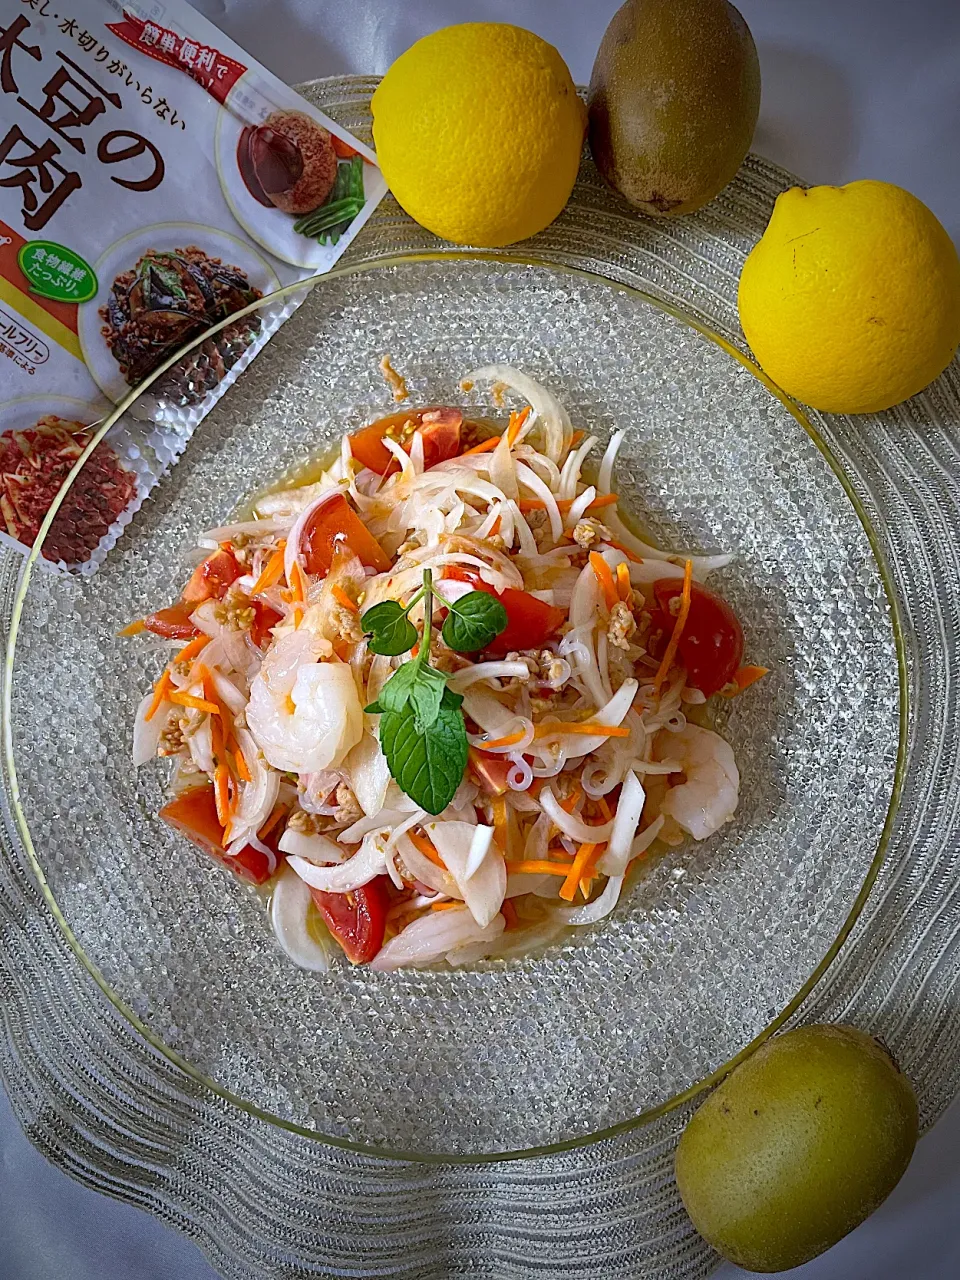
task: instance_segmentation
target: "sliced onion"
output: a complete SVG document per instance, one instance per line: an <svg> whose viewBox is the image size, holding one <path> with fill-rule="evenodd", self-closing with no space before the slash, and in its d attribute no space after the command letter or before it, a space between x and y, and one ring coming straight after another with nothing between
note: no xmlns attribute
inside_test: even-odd
<svg viewBox="0 0 960 1280"><path fill-rule="evenodd" d="M283 852L306 860L318 866L328 863L341 864L351 855L345 848L318 833L307 834L287 827L280 839L278 847Z"/></svg>
<svg viewBox="0 0 960 1280"><path fill-rule="evenodd" d="M365 838L359 850L348 860L332 867L319 867L300 856L290 856L287 862L300 878L312 887L327 892L345 893L363 886L386 871L386 858L382 847L377 841L374 834Z"/></svg>
<svg viewBox="0 0 960 1280"><path fill-rule="evenodd" d="M212 730L209 716L205 715L197 729L186 739L192 759L198 770L212 777L216 767L213 752Z"/></svg>
<svg viewBox="0 0 960 1280"><path fill-rule="evenodd" d="M461 692L476 682L500 678L525 677L529 675L529 668L525 662L500 660L476 663L453 674L447 683L454 692Z"/></svg>
<svg viewBox="0 0 960 1280"><path fill-rule="evenodd" d="M288 868L284 868L273 891L270 907L270 920L279 945L290 959L300 968L315 972L324 972L330 967L327 951L311 935L307 926L307 915L311 900L309 887Z"/></svg>
<svg viewBox="0 0 960 1280"><path fill-rule="evenodd" d="M605 451L599 467L597 483L597 490L600 495L606 495L612 491L613 469L617 454L627 433L626 429L617 430L612 436Z"/></svg>
<svg viewBox="0 0 960 1280"><path fill-rule="evenodd" d="M573 432L568 414L558 399L544 387L514 367L503 364L493 364L478 369L466 375L464 380L477 381L501 382L525 397L535 412L537 420L536 427L543 442L542 450L554 463L558 463L564 451L568 448ZM531 438L535 431L532 426L530 430Z"/></svg>
<svg viewBox="0 0 960 1280"><path fill-rule="evenodd" d="M358 842L371 832L376 831L389 831L404 820L407 814L394 807L386 807L372 815L366 815L340 833L339 840L344 843L349 844Z"/></svg>
<svg viewBox="0 0 960 1280"><path fill-rule="evenodd" d="M150 720L146 720L146 714L153 702L153 692L145 696L139 705L134 720L132 752L134 766L138 767L157 756L161 736L169 721L175 705L163 700Z"/></svg>
<svg viewBox="0 0 960 1280"><path fill-rule="evenodd" d="M513 455L508 432L503 432L490 458L488 474L491 482L502 492L505 498L515 500L519 498L518 471Z"/></svg>
<svg viewBox="0 0 960 1280"><path fill-rule="evenodd" d="M366 731L359 743L352 749L343 762L342 771L365 815L377 814L383 807L390 780L389 768L376 736Z"/></svg>
<svg viewBox="0 0 960 1280"><path fill-rule="evenodd" d="M268 767L251 734L244 728L236 727L234 732L251 776L250 781L239 783L239 802L229 824L232 840L243 839L248 842L264 824L272 812L278 798L280 775Z"/></svg>
<svg viewBox="0 0 960 1280"><path fill-rule="evenodd" d="M282 533L290 526L290 518L272 517L261 519L237 522L229 525L207 530L199 535L198 544L204 546L209 543L213 544L212 549L217 549L221 543L231 540L239 535L250 537L268 539Z"/></svg>
<svg viewBox="0 0 960 1280"><path fill-rule="evenodd" d="M493 828L486 826L479 827L463 822L429 822L424 826L427 834L456 883L470 912L481 927L488 925L500 911L506 887L506 872L504 860L498 849L492 847Z"/></svg>
<svg viewBox="0 0 960 1280"><path fill-rule="evenodd" d="M603 891L595 901L572 909L558 909L557 913L570 925L579 926L595 923L610 914L617 905L623 885L624 875L609 877Z"/></svg>
<svg viewBox="0 0 960 1280"><path fill-rule="evenodd" d="M564 519L564 527L573 530L583 517L586 510L596 498L596 491L593 486L589 486L574 500Z"/></svg>
<svg viewBox="0 0 960 1280"><path fill-rule="evenodd" d="M402 932L385 944L371 962L370 967L377 970L393 970L409 965L424 965L439 959L459 947L474 943L492 942L503 932L505 925L504 917L498 913L487 926L481 927L467 909L453 909L440 912L431 912L407 925Z"/></svg>
<svg viewBox="0 0 960 1280"><path fill-rule="evenodd" d="M631 678L624 682L613 696L603 706L599 707L593 718L597 723L611 727L618 727L629 713L638 688L637 679ZM566 735L564 745L568 762L573 759L580 758L597 750L601 745L609 740L608 735Z"/></svg>
<svg viewBox="0 0 960 1280"><path fill-rule="evenodd" d="M448 897L462 900L463 895L452 875L426 858L413 843L409 836L405 834L398 840L397 850L405 865L413 877L419 882L438 893Z"/></svg>
<svg viewBox="0 0 960 1280"><path fill-rule="evenodd" d="M231 713L235 716L245 709L248 700L234 682L217 670L212 670L211 674L217 695Z"/></svg>
<svg viewBox="0 0 960 1280"><path fill-rule="evenodd" d="M559 489L559 497L569 500L575 496L576 490L584 460L597 442L597 437L590 435L565 460L561 473Z"/></svg>
<svg viewBox="0 0 960 1280"><path fill-rule="evenodd" d="M636 774L630 770L625 776L609 837L607 848L597 864L599 870L611 877L622 877L631 858L631 849L645 802L645 791Z"/></svg>
<svg viewBox="0 0 960 1280"><path fill-rule="evenodd" d="M532 492L538 499L543 500L550 525L553 542L559 542L563 534L564 521L559 509L556 498L546 484L531 468L521 464L516 465L517 475L521 484ZM507 496L516 497L515 493Z"/></svg>
<svg viewBox="0 0 960 1280"><path fill-rule="evenodd" d="M588 825L574 813L566 813L548 785L541 790L539 798L542 809L552 820L554 825L565 835L579 842L600 843L608 840L613 826L613 820L597 825Z"/></svg>

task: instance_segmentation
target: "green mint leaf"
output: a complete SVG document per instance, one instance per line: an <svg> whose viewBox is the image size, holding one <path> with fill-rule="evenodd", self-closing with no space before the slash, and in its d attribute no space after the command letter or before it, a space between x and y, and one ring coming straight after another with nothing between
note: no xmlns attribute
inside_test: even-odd
<svg viewBox="0 0 960 1280"><path fill-rule="evenodd" d="M449 611L441 632L443 640L450 648L459 652L475 652L490 644L507 626L508 619L506 610L501 602L493 595L480 591L471 591L447 606Z"/></svg>
<svg viewBox="0 0 960 1280"><path fill-rule="evenodd" d="M425 664L418 671L411 687L409 701L415 713L415 728L418 733L424 733L434 724L440 711L444 694L446 690L446 675Z"/></svg>
<svg viewBox="0 0 960 1280"><path fill-rule="evenodd" d="M374 702L363 708L365 714L383 714L384 708L380 705L379 701L374 701Z"/></svg>
<svg viewBox="0 0 960 1280"><path fill-rule="evenodd" d="M368 647L372 653L387 656L397 656L410 650L418 639L417 629L408 619L406 610L398 601L388 600L377 604L363 614L360 621L365 633L370 636Z"/></svg>
<svg viewBox="0 0 960 1280"><path fill-rule="evenodd" d="M416 730L416 716L412 707L408 706L401 711L388 711L383 714L379 728L381 748L384 752L392 776L405 794L432 815L438 815L450 803L462 779L467 763L467 740L463 716L461 710L441 706L434 722L424 734Z"/></svg>
<svg viewBox="0 0 960 1280"><path fill-rule="evenodd" d="M381 713L390 711L399 712L404 710L410 700L411 694L418 675L418 668L416 662L407 662L397 669L381 689L375 704Z"/></svg>
<svg viewBox="0 0 960 1280"><path fill-rule="evenodd" d="M447 686L444 690L440 705L442 709L456 710L459 709L463 701L463 695L454 692Z"/></svg>

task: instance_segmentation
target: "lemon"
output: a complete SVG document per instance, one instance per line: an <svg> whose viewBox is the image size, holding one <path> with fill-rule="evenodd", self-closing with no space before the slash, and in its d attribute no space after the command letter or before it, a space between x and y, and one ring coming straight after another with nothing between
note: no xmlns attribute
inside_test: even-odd
<svg viewBox="0 0 960 1280"><path fill-rule="evenodd" d="M792 188L779 196L765 233L746 259L740 279L738 299L742 329L763 371L790 396L826 412L862 413L882 411L918 393L944 370L960 342L960 260L948 234L932 212L912 194L892 184L864 179L841 187Z"/></svg>
<svg viewBox="0 0 960 1280"><path fill-rule="evenodd" d="M372 98L374 142L385 181L402 208L424 227L447 240L487 247L507 245L535 234L555 219L569 198L578 169L587 116L565 63L555 48L528 30L507 24L469 23L446 27L417 41L392 64Z"/></svg>

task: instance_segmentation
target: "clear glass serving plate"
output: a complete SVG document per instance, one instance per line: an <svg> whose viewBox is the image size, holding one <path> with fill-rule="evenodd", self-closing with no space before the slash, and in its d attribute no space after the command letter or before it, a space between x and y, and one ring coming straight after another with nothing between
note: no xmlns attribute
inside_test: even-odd
<svg viewBox="0 0 960 1280"><path fill-rule="evenodd" d="M935 744L940 770L950 770L955 748L939 679L951 641L930 619L955 607L955 579L944 569L952 492L942 454L958 401L955 371L897 413L855 422L804 414L763 382L745 359L734 310L737 270L787 176L752 158L725 195L697 217L655 225L618 206L586 163L569 209L545 234L500 256L442 247L389 203L216 409L91 582L33 571L17 590L12 562L2 565L12 629L6 687L7 892L23 925L26 973L46 972L19 1015L31 1033L10 1038L34 1081L40 1060L71 1097L68 1148L81 1115L94 1134L74 1164L128 1196L146 1159L159 1186L154 1201L183 1226L198 1203L217 1228L193 1226L230 1274L301 1274L264 1261L298 1214L296 1257L339 1268L395 1261L390 1274L514 1273L468 1224L500 1221L513 1203L517 1254L569 1268L572 1241L593 1239L582 1211L588 1188L611 1274L636 1274L637 1259L673 1259L654 1275L695 1274L707 1255L684 1231L668 1176L672 1139L697 1088L800 1008L858 1013L895 1042L909 1017L887 1022L882 957L905 943L898 970L938 963L930 930L904 941L903 892L920 898L952 849L942 774L911 786ZM295 971L275 946L260 901L158 824L164 773L128 766L131 710L161 662L147 643L114 637L125 621L177 594L194 534L226 518L249 493L390 403L376 363L388 351L420 400L461 399L456 382L470 366L497 359L517 364L558 391L578 424L605 437L622 424L633 428L618 471L623 501L663 544L737 553L722 585L744 620L749 656L774 672L720 715L744 778L737 819L718 836L660 859L611 919L528 960L479 964L469 971L381 974L339 966L324 977ZM371 81L347 80L319 86L316 100L362 133ZM259 1176L276 1196L252 1235L228 1224L224 1202ZM58 1128L40 1122L40 1083L19 1103L48 1149ZM547 1221L559 1202L574 1204L562 1242ZM952 1087L942 1066L930 1113ZM944 818L935 832L921 819L935 802ZM411 1232L422 1232L426 1257L411 1257ZM836 955L866 902L853 945ZM902 497L896 467L912 478Z"/></svg>

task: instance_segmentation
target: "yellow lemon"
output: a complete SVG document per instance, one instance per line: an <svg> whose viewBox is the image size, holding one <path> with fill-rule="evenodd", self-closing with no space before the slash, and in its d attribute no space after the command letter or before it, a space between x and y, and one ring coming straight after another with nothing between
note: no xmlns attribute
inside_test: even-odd
<svg viewBox="0 0 960 1280"><path fill-rule="evenodd" d="M507 24L469 23L447 27L419 40L392 64L372 98L374 143L386 182L401 206L420 224L444 239L487 247L503 246L535 234L555 219L569 198L578 170L586 118L567 66L555 48L528 30Z"/></svg>
<svg viewBox="0 0 960 1280"><path fill-rule="evenodd" d="M779 196L763 236L746 259L740 279L738 300L742 329L763 371L790 396L826 412L863 413L885 410L919 392L943 371L960 342L960 258L943 226L921 201L896 185L866 179L840 187L792 188Z"/></svg>

